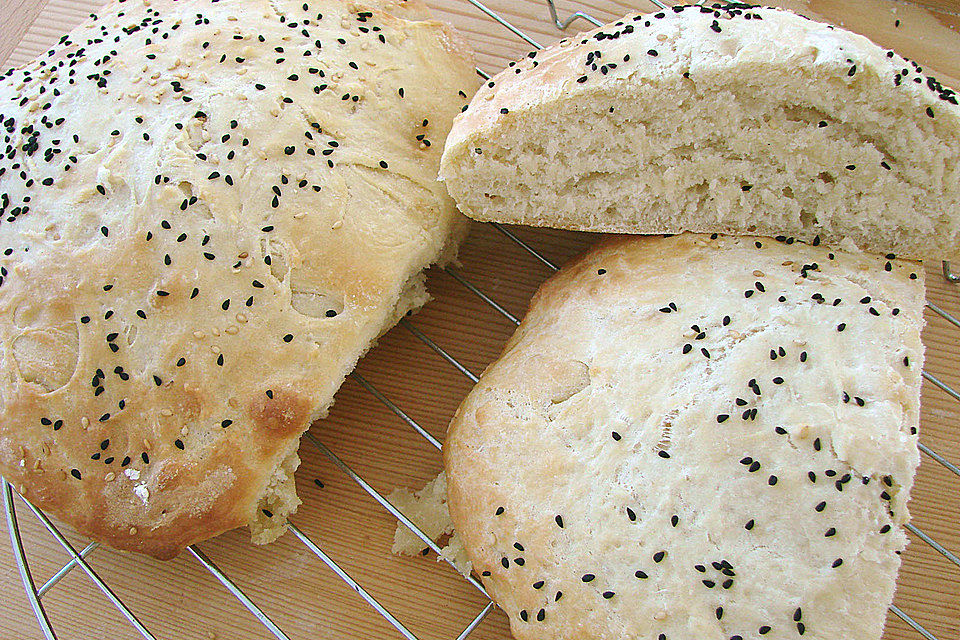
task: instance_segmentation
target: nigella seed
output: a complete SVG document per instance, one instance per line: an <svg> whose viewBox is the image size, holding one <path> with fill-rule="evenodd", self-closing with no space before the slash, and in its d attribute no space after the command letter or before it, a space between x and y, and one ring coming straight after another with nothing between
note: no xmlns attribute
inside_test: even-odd
<svg viewBox="0 0 960 640"><path fill-rule="evenodd" d="M620 441L622 437L618 432L614 431L611 433L611 437L612 437L614 441Z"/></svg>
<svg viewBox="0 0 960 640"><path fill-rule="evenodd" d="M761 635L765 635L771 631L771 627L767 625L763 625L758 629L758 633Z"/></svg>
<svg viewBox="0 0 960 640"><path fill-rule="evenodd" d="M835 528L834 527L830 527L825 531L824 536L827 537L831 537L835 536L837 532Z"/></svg>
<svg viewBox="0 0 960 640"><path fill-rule="evenodd" d="M749 531L753 529L755 525L755 523L754 519L751 519L747 521L747 522L744 526L745 529Z"/></svg>
<svg viewBox="0 0 960 640"><path fill-rule="evenodd" d="M824 501L819 502L815 507L816 512L823 512L826 506L826 502Z"/></svg>
<svg viewBox="0 0 960 640"><path fill-rule="evenodd" d="M719 414L716 419L718 423L722 423L729 419L729 415L727 414Z"/></svg>
<svg viewBox="0 0 960 640"><path fill-rule="evenodd" d="M831 566L833 568L837 568L841 566L843 564L843 560L840 558L836 558L838 559L834 560Z"/></svg>

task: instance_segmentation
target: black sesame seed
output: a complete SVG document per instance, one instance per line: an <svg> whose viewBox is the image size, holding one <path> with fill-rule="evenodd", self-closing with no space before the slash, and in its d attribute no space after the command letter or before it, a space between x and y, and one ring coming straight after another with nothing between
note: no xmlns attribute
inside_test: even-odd
<svg viewBox="0 0 960 640"><path fill-rule="evenodd" d="M841 566L843 564L843 560L840 558L836 558L838 559L834 560L831 566L833 568L837 568Z"/></svg>
<svg viewBox="0 0 960 640"><path fill-rule="evenodd" d="M653 555L653 559L655 563L660 563L664 558L667 552L663 551L658 551Z"/></svg>
<svg viewBox="0 0 960 640"><path fill-rule="evenodd" d="M564 524L563 519L561 515L557 515L555 518L556 523L559 528L563 528Z"/></svg>
<svg viewBox="0 0 960 640"><path fill-rule="evenodd" d="M634 574L636 578L641 579L646 579L648 578L648 574L641 570L637 570Z"/></svg>
<svg viewBox="0 0 960 640"><path fill-rule="evenodd" d="M594 574L586 573L588 574L584 574L581 578L581 581L585 583L589 583L595 579L595 575Z"/></svg>
<svg viewBox="0 0 960 640"><path fill-rule="evenodd" d="M755 524L754 518L747 521L747 522L744 526L745 529L749 531L753 529Z"/></svg>

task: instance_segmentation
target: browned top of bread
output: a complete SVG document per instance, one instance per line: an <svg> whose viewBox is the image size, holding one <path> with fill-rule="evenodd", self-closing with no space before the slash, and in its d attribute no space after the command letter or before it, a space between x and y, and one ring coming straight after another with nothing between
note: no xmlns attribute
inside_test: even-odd
<svg viewBox="0 0 960 640"><path fill-rule="evenodd" d="M263 541L296 504L291 485L298 439L314 418L325 412L344 376L376 337L402 313L426 300L418 274L460 238L464 223L435 178L440 152L450 124L476 86L473 65L449 28L431 19L420 1L122 0L113 2L37 60L0 78L0 115L6 148L0 163L0 470L24 496L92 538L167 559L191 543L247 523Z"/></svg>

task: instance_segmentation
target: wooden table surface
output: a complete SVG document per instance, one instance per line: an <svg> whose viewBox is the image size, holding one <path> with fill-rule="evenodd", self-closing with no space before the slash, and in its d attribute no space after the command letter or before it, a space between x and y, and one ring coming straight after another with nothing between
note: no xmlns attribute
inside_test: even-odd
<svg viewBox="0 0 960 640"><path fill-rule="evenodd" d="M293 520L302 530L422 640L454 639L488 601L449 567L428 558L400 558L389 553L396 520L306 439L300 449L303 463L296 477L304 504ZM352 639L397 638L401 635L291 534L266 547L251 547L246 531L234 531L199 546L292 638ZM165 563L102 549L89 556L90 564L158 638L245 639L271 637L267 630L190 555ZM314 425L311 432L383 494L398 486L420 487L441 470L439 452L353 379L346 381L330 416ZM920 62L946 83L960 88L960 0L926 0L918 4L883 0L789 0L778 3L843 25ZM441 441L450 416L471 385L467 378L402 326L386 335L357 368L364 378ZM409 322L476 374L494 358L514 326L447 272L434 270L428 284L436 299ZM461 252L462 265L456 272L518 317L550 269L492 227L476 224ZM895 603L942 640L960 640L960 570L912 534ZM97 6L96 0L0 0L0 67L29 60ZM141 637L81 571L73 571L43 599L59 638L137 638ZM914 524L955 553L960 552L960 479L924 454L911 504ZM494 72L529 47L464 0L430 2L475 45L479 67ZM23 590L4 522L0 528L0 640L43 638ZM921 441L951 461L960 463L960 403L931 384L924 384ZM924 337L928 352L927 371L954 388L960 388L960 329L930 311ZM36 580L45 582L69 557L23 505L19 503L20 528ZM488 0L487 4L544 44L559 38L542 0ZM554 263L562 263L597 240L588 234L517 228L513 231ZM928 265L928 300L960 317L960 287L946 282L937 263ZM636 8L651 9L649 3L591 0L582 3L560 2L563 14L580 8L606 20ZM508 640L506 617L494 610L470 636L474 640ZM922 637L890 613L885 640L918 640ZM87 544L67 528L61 528L77 549Z"/></svg>

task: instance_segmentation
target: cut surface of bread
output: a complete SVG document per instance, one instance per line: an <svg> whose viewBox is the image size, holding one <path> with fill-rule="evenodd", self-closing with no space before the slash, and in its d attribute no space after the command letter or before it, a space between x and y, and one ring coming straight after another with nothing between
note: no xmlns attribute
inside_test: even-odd
<svg viewBox="0 0 960 640"><path fill-rule="evenodd" d="M673 237L627 237L605 242L559 272L540 289L519 329L459 408L443 446L452 520L485 587L509 616L514 635L520 640L802 638L879 640L904 548L908 498L919 459L917 439L922 364L923 276L919 264L757 238L685 234Z"/></svg>
<svg viewBox="0 0 960 640"><path fill-rule="evenodd" d="M440 173L464 214L477 219L579 230L654 234L690 231L791 237L919 259L960 257L960 114L956 93L925 73L924 69L856 34L782 10L733 4L711 8L688 6L654 14L634 15L527 56L486 83L452 127Z"/></svg>
<svg viewBox="0 0 960 640"><path fill-rule="evenodd" d="M298 504L294 484L299 436L329 407L345 375L382 332L427 299L421 271L433 262L451 258L467 227L436 178L443 138L477 83L472 61L452 30L431 19L423 3L411 1L115 0L35 62L0 77L0 118L7 147L0 168L0 471L24 497L98 541L168 559L187 545L242 525L250 525L254 542L268 542L283 533L286 517Z"/></svg>

